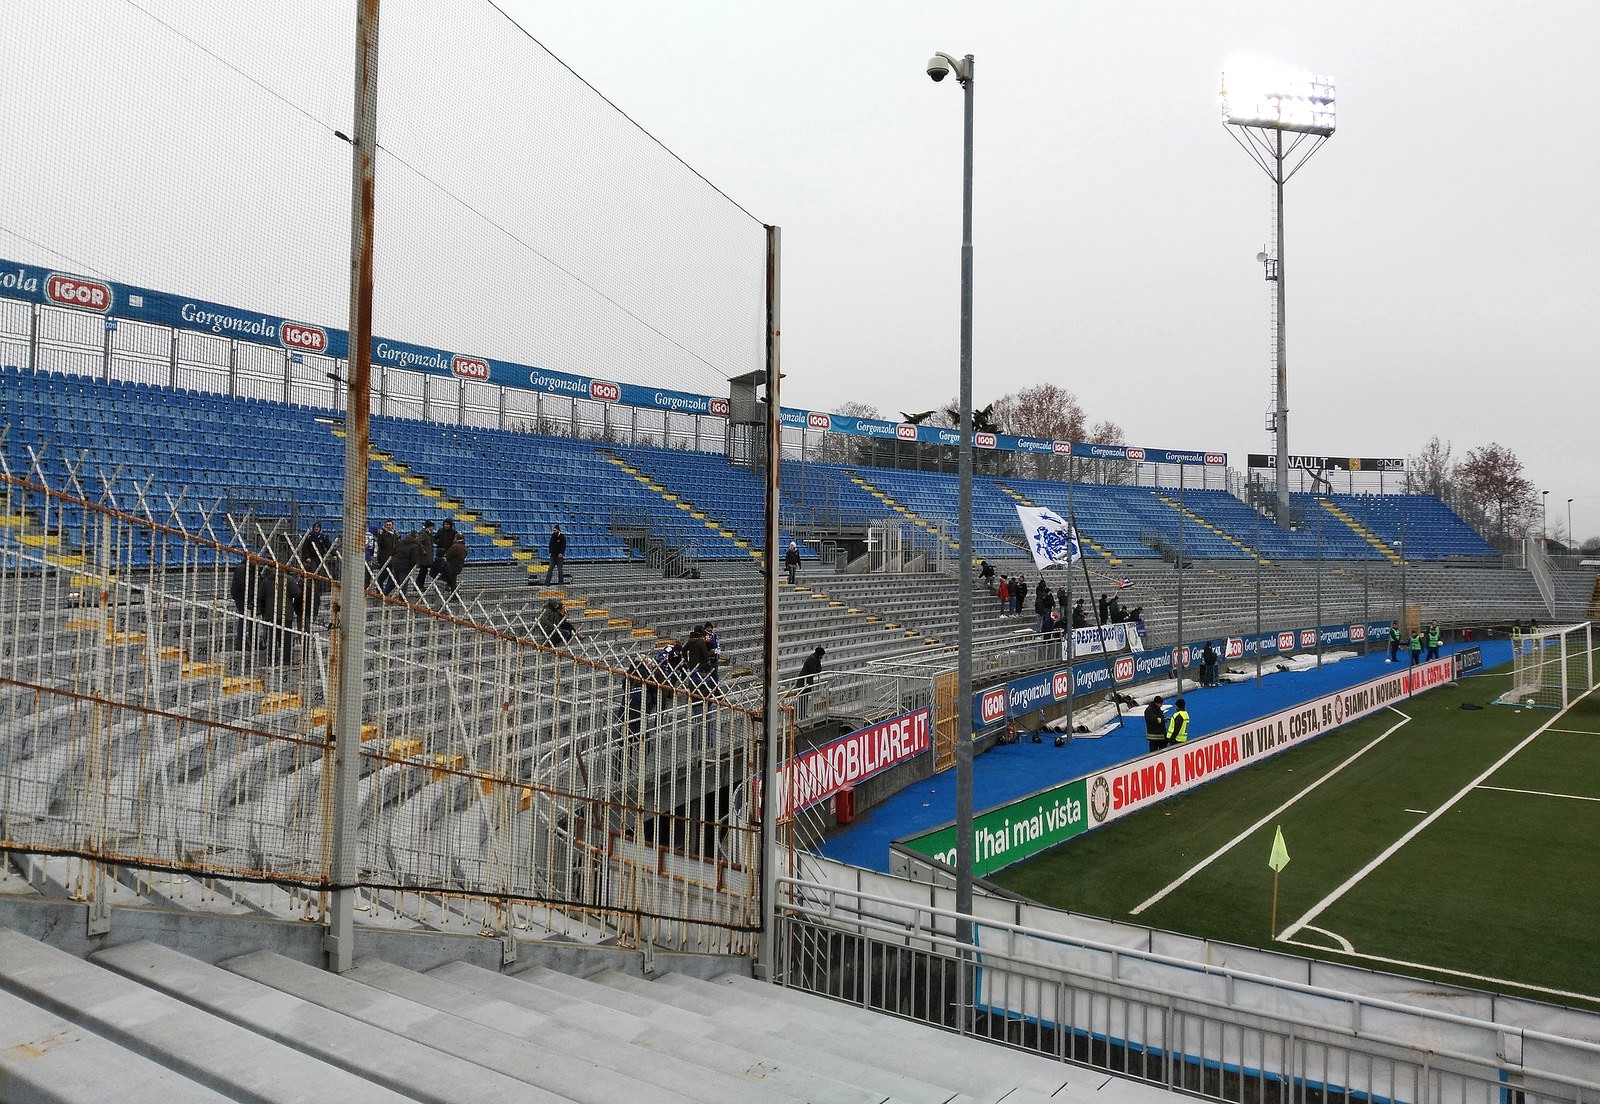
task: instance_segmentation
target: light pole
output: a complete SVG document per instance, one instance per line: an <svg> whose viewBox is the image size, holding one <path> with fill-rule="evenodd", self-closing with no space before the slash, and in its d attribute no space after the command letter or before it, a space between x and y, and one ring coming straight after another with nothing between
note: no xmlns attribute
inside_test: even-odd
<svg viewBox="0 0 1600 1104"><path fill-rule="evenodd" d="M963 232L961 251L960 379L959 386L960 418L958 528L958 672L956 726L957 815L956 820L956 882L957 940L967 945L972 942L973 876L973 761L971 704L972 696L972 486L973 464L972 389L972 320L973 264L972 237L974 58L970 53L960 60L940 51L929 60L925 72L937 83L953 72L964 89Z"/></svg>
<svg viewBox="0 0 1600 1104"><path fill-rule="evenodd" d="M1270 258L1264 250L1257 257L1267 267L1267 279L1274 283L1274 401L1268 427L1275 437L1276 483L1276 513L1280 525L1289 524L1288 445L1288 407L1286 393L1286 368L1284 252L1284 184L1325 142L1335 130L1334 88L1331 79L1302 72L1268 69L1258 65L1234 63L1223 73L1220 96L1224 120L1234 138L1275 183L1276 253ZM1286 146L1285 133L1291 136Z"/></svg>
<svg viewBox="0 0 1600 1104"><path fill-rule="evenodd" d="M1575 535L1573 531L1572 524L1571 509L1573 498L1569 497L1567 500L1567 519L1568 523L1567 536L1567 544L1569 552L1575 547Z"/></svg>
<svg viewBox="0 0 1600 1104"><path fill-rule="evenodd" d="M1549 490L1541 490L1541 548L1544 548L1548 542L1547 503Z"/></svg>

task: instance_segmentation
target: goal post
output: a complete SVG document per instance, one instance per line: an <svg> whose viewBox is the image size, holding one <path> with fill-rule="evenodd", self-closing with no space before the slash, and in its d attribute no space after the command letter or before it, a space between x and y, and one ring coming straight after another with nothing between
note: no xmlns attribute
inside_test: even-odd
<svg viewBox="0 0 1600 1104"><path fill-rule="evenodd" d="M1496 700L1502 704L1561 709L1595 686L1595 670L1593 630L1591 621L1567 626L1513 634L1513 673L1511 689Z"/></svg>

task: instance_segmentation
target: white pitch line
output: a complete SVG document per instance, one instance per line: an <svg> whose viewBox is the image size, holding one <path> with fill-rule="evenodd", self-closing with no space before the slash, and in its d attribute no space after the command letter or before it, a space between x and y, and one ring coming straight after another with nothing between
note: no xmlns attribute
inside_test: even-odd
<svg viewBox="0 0 1600 1104"><path fill-rule="evenodd" d="M1346 950L1349 957L1401 968L1411 975L1426 972L1462 979L1482 987L1482 983L1539 994L1545 999L1595 1001L1596 995L1552 988L1514 980L1453 969L1425 963ZM1330 948L1322 944L1300 940L1279 940L1285 944L1321 952L1328 952ZM1305 930L1320 932L1324 930L1307 925Z"/></svg>
<svg viewBox="0 0 1600 1104"><path fill-rule="evenodd" d="M1539 791L1516 788L1484 785L1481 789L1499 792L1522 794L1532 796L1564 799L1593 802L1600 802L1600 797L1544 791Z"/></svg>
<svg viewBox="0 0 1600 1104"><path fill-rule="evenodd" d="M1354 954L1354 946L1342 936L1330 930L1307 925L1305 930L1318 933L1338 943L1338 949L1347 954Z"/></svg>
<svg viewBox="0 0 1600 1104"><path fill-rule="evenodd" d="M1301 800L1409 722L1412 718L1390 705L1391 710L1400 716L1402 720L1360 749L1319 779L1246 829L1131 911L1129 915L1138 915L1161 900L1283 812Z"/></svg>
<svg viewBox="0 0 1600 1104"><path fill-rule="evenodd" d="M1592 687L1565 709L1553 716L1445 802L1319 902L1302 917L1284 930L1279 937L1280 941L1290 941L1302 929L1406 844L1459 802L1469 793L1480 786L1502 766L1553 725L1571 708L1595 691Z"/></svg>

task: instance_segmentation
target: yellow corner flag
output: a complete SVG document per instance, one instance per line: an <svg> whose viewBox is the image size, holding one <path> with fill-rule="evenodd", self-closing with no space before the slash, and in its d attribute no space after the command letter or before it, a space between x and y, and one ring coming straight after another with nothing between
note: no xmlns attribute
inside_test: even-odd
<svg viewBox="0 0 1600 1104"><path fill-rule="evenodd" d="M1268 866L1276 872L1280 872L1289 863L1290 859L1280 825L1276 830Z"/></svg>

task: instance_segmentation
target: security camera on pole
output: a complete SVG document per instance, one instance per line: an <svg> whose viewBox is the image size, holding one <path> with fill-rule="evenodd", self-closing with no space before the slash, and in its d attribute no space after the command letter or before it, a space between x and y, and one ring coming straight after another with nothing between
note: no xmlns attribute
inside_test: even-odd
<svg viewBox="0 0 1600 1104"><path fill-rule="evenodd" d="M970 916L973 906L973 756L971 727L972 669L972 596L973 568L972 523L973 422L972 411L972 321L973 275L972 228L973 158L973 54L960 59L940 51L929 60L925 71L937 83L953 72L964 89L963 235L961 250L961 308L959 397L960 417L958 528L958 699L956 743L957 801L956 887L957 939L965 944L972 941Z"/></svg>

